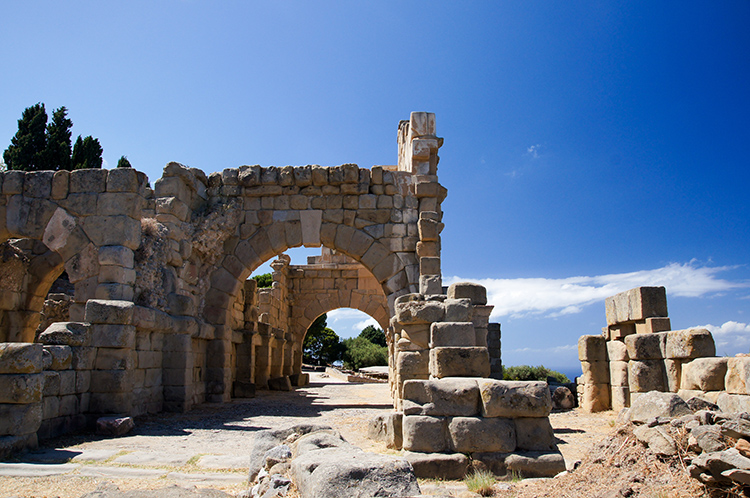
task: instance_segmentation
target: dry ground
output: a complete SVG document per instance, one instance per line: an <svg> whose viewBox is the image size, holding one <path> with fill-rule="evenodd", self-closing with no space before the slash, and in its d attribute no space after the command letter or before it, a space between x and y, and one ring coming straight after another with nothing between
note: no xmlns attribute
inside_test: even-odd
<svg viewBox="0 0 750 498"><path fill-rule="evenodd" d="M44 442L45 446L75 451L86 450L116 450L118 455L133 453L182 455L189 460L182 465L162 466L153 463L141 466L137 463L119 464L109 460L88 464L103 467L118 467L135 470L159 468L191 475L217 471L196 465L204 455L215 455L227 458L248 456L255 431L305 422L327 424L337 428L348 441L368 451L391 454L399 453L367 438L367 422L373 415L392 409L387 384L349 384L318 373L312 375L310 385L290 393L261 391L256 398L236 401L226 405L203 405L185 414L161 414L137 419L134 432L122 438L106 439L90 435L67 436ZM523 498L537 496L608 497L605 493L619 478L615 474L627 474L623 482L637 474L649 471L663 479L667 472L654 462L639 462L632 452L619 451L612 461L597 457L612 449L592 448L613 430L615 414L611 412L600 414L586 414L575 410L551 415L550 419L559 440L559 447L569 467L577 460L584 460L584 464L578 471L557 479L512 483L509 491L506 484L496 486L498 496ZM0 477L0 497L19 496L77 498L106 481L112 482L122 489L154 489L172 485L210 487L235 494L246 488L244 483L206 484L196 480L132 478L104 479L79 475L75 472L61 476L39 477ZM467 491L463 482L420 481L425 494L460 497L479 496ZM219 471L234 476L242 476L247 471L241 465ZM700 496L680 494L673 490L666 494L635 494L631 496ZM629 470L636 463L638 468Z"/></svg>

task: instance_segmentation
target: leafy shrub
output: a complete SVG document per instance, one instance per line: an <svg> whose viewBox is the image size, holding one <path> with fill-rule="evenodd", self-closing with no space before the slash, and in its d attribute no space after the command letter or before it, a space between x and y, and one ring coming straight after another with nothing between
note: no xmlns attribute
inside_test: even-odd
<svg viewBox="0 0 750 498"><path fill-rule="evenodd" d="M552 377L561 383L570 383L569 379L566 375L542 366L533 367L528 365L503 367L503 379L506 380L531 381L546 381L548 377Z"/></svg>
<svg viewBox="0 0 750 498"><path fill-rule="evenodd" d="M376 345L381 346L386 346L386 338L384 332L379 328L377 328L369 324L367 327L363 329L359 335L359 337L363 338Z"/></svg>
<svg viewBox="0 0 750 498"><path fill-rule="evenodd" d="M387 347L374 344L361 336L356 338L346 339L343 341L344 347L343 360L345 368L353 370L371 366L384 366L388 364L388 351Z"/></svg>
<svg viewBox="0 0 750 498"><path fill-rule="evenodd" d="M256 280L258 288L265 288L272 287L273 282L273 278L271 273L264 274L252 276L252 279Z"/></svg>

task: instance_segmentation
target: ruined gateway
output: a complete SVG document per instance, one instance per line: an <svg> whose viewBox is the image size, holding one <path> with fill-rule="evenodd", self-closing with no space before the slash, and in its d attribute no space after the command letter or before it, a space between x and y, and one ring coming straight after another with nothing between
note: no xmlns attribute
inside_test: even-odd
<svg viewBox="0 0 750 498"><path fill-rule="evenodd" d="M440 254L441 204L448 193L437 178L438 152L443 140L436 135L435 114L416 112L398 126L398 162L397 166L277 167L245 166L210 174L170 162L152 189L145 174L132 169L20 172L0 173L0 240L3 244L0 295L0 454L32 446L39 440L83 427L103 414L139 415L164 411L185 411L202 402L227 402L234 397L251 396L256 388L286 388L306 382L302 369L302 341L309 325L323 313L342 307L358 308L376 319L388 336L390 384L395 411L382 421L382 433L392 446L425 455L439 454L450 460L471 453L501 474L515 457L527 475L549 475L564 469L549 422L550 396L545 383L511 383L492 379L500 373L500 327L490 323L485 289L471 283L442 287ZM283 251L300 246L325 248L322 256L303 266L292 266ZM248 277L264 262L274 258L274 287L260 291ZM68 278L71 297L50 290L63 272Z"/></svg>

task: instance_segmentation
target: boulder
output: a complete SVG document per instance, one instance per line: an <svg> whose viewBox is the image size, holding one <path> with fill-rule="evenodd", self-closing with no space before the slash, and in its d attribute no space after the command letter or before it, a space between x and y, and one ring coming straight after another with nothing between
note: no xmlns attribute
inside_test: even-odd
<svg viewBox="0 0 750 498"><path fill-rule="evenodd" d="M576 404L576 398L569 388L561 386L555 389L551 397L553 409L560 410L569 410L574 408Z"/></svg>
<svg viewBox="0 0 750 498"><path fill-rule="evenodd" d="M675 441L667 432L663 427L650 427L642 425L635 428L633 432L637 439L646 445L654 454L662 456L671 456L677 454L677 447Z"/></svg>
<svg viewBox="0 0 750 498"><path fill-rule="evenodd" d="M283 443L288 439L295 440L303 435L318 431L334 431L330 426L313 424L300 424L280 429L273 429L258 431L255 436L250 453L249 472L249 479L251 482L255 480L259 472L265 465L265 455L267 451Z"/></svg>
<svg viewBox="0 0 750 498"><path fill-rule="evenodd" d="M695 439L695 443L705 452L714 452L722 450L726 446L722 440L722 428L716 425L701 425L691 430L691 437Z"/></svg>
<svg viewBox="0 0 750 498"><path fill-rule="evenodd" d="M101 417L96 420L96 430L97 434L117 437L122 436L130 432L135 426L134 422L132 417L118 417Z"/></svg>
<svg viewBox="0 0 750 498"><path fill-rule="evenodd" d="M675 418L684 415L689 415L693 413L689 407L677 394L652 391L636 397L628 411L627 420L637 423L645 423L650 419L657 417L664 417Z"/></svg>

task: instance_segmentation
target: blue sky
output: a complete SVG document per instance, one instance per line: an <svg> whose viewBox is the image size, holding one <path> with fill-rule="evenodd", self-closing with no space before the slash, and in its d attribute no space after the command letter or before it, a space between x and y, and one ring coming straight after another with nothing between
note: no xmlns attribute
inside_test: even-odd
<svg viewBox="0 0 750 498"><path fill-rule="evenodd" d="M396 163L396 125L412 111L436 112L438 133L445 138L438 175L450 193L444 204L443 269L445 280L481 280L487 287L503 330L503 351L506 364L532 363L574 369L578 335L598 332L605 323L603 297L636 285L667 284L673 329L706 324L715 329L721 355L750 351L750 269L750 205L748 201L750 142L750 3L745 1L703 2L300 2L204 1L60 2L31 0L0 5L3 41L0 45L0 147L7 148L23 108L44 101L48 110L67 105L75 134L98 136L111 167L122 154L155 181L166 163L174 160L210 172L244 164L281 165L357 163L361 166Z"/></svg>

